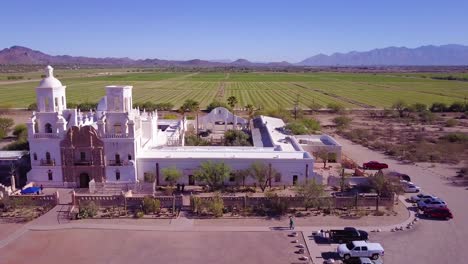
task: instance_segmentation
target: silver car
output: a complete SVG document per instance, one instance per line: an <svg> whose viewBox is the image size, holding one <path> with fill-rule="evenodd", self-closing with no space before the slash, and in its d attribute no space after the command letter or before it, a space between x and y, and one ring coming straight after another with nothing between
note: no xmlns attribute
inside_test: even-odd
<svg viewBox="0 0 468 264"><path fill-rule="evenodd" d="M447 205L443 200L436 198L438 199L430 199L422 200L417 203L419 209L423 210L427 208L442 208L447 207Z"/></svg>
<svg viewBox="0 0 468 264"><path fill-rule="evenodd" d="M432 195L420 193L420 194L415 195L411 196L409 200L414 203L416 203L422 200L433 199L438 199L438 197Z"/></svg>

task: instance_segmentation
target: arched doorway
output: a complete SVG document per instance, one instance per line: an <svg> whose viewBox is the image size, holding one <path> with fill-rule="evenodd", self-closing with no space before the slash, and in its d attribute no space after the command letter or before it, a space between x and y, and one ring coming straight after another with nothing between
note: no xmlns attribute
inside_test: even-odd
<svg viewBox="0 0 468 264"><path fill-rule="evenodd" d="M88 174L89 173L81 173L80 176L80 188L89 188L89 184L90 178Z"/></svg>

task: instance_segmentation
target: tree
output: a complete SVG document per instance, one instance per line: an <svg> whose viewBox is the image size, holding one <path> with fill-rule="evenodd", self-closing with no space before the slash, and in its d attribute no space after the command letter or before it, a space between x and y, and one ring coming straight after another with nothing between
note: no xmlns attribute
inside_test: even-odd
<svg viewBox="0 0 468 264"><path fill-rule="evenodd" d="M182 105L179 109L180 112L185 114L185 113L189 112L193 112L197 110L199 107L199 102L196 101L191 99L187 99Z"/></svg>
<svg viewBox="0 0 468 264"><path fill-rule="evenodd" d="M234 179L235 181L238 186L243 185L241 186L245 187L245 182L247 178L248 178L250 174L250 170L247 168L248 169L244 169L236 170L234 173Z"/></svg>
<svg viewBox="0 0 468 264"><path fill-rule="evenodd" d="M206 110L209 112L210 112L214 109L218 107L223 107L228 109L230 108L225 102L217 101L219 100L215 100L213 101L208 105Z"/></svg>
<svg viewBox="0 0 468 264"><path fill-rule="evenodd" d="M385 196L389 196L393 194L391 193L400 193L401 191L401 185L396 176L395 179L391 178L385 176L381 170L380 170L372 176L369 177L370 183L372 187L376 192L377 193L376 206L376 211L380 210L379 209L379 203L380 197Z"/></svg>
<svg viewBox="0 0 468 264"><path fill-rule="evenodd" d="M304 199L304 205L305 209L319 207L320 205L320 197L322 197L324 193L324 186L320 184L316 183L315 179L312 179L312 180L304 182L304 183L297 187L297 194Z"/></svg>
<svg viewBox="0 0 468 264"><path fill-rule="evenodd" d="M233 109L235 108L235 107L238 103L238 101L236 97L234 96L230 96L229 98L228 96L227 102L229 106Z"/></svg>
<svg viewBox="0 0 468 264"><path fill-rule="evenodd" d="M412 108L417 112L422 112L426 110L427 110L427 105L422 103L416 103L412 105Z"/></svg>
<svg viewBox="0 0 468 264"><path fill-rule="evenodd" d="M195 171L194 176L197 181L203 182L209 186L213 190L220 188L223 184L226 179L230 177L231 168L223 162L219 163L215 163L210 161L205 162L201 163L200 167Z"/></svg>
<svg viewBox="0 0 468 264"><path fill-rule="evenodd" d="M251 104L249 104L245 106L247 112L248 118L248 126L250 130L250 123L252 119L253 119L255 115L255 111L256 111L254 106Z"/></svg>
<svg viewBox="0 0 468 264"><path fill-rule="evenodd" d="M16 125L13 129L13 135L14 135L19 138L25 135L27 136L27 126L24 124L20 124Z"/></svg>
<svg viewBox="0 0 468 264"><path fill-rule="evenodd" d="M272 176L277 174L277 171L272 168L271 169L271 165L267 166L265 163L259 162L253 162L251 166L249 172L250 172L250 176L254 179L263 192L264 192L269 183L271 184L271 180Z"/></svg>
<svg viewBox="0 0 468 264"><path fill-rule="evenodd" d="M168 167L170 168L166 168L162 169L162 173L165 181L169 183L170 186L174 186L175 183L179 180L182 175L182 173L175 167Z"/></svg>
<svg viewBox="0 0 468 264"><path fill-rule="evenodd" d="M251 146L251 144L249 140L249 135L242 131L236 130L227 130L224 134L224 144L227 146Z"/></svg>
<svg viewBox="0 0 468 264"><path fill-rule="evenodd" d="M14 123L13 119L9 118L0 117L0 139L6 137L9 132L14 124Z"/></svg>
<svg viewBox="0 0 468 264"><path fill-rule="evenodd" d="M324 165L324 167L325 169L328 161L329 155L329 154L328 150L324 147L320 147L313 153L316 158L320 158Z"/></svg>
<svg viewBox="0 0 468 264"><path fill-rule="evenodd" d="M392 108L392 109L397 111L398 112L400 117L404 117L404 114L407 109L408 105L402 100L400 99L393 103Z"/></svg>

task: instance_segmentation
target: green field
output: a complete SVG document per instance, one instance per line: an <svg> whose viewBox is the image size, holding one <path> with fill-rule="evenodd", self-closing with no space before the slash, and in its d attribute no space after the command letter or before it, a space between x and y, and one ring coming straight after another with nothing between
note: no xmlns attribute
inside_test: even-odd
<svg viewBox="0 0 468 264"><path fill-rule="evenodd" d="M256 106L271 109L280 107L287 108L293 108L294 100L299 96L300 106L305 109L313 102L318 103L324 106L331 102L341 103L348 108L377 108L390 107L397 99L402 99L409 103L421 102L429 105L434 102L443 102L449 104L455 101L464 101L468 94L468 82L430 79L424 78L422 74L412 74L408 75L398 74L328 73L324 72L316 73L273 73L269 72L245 73L218 72L210 73L186 72L166 72L136 73L130 72L126 69L106 71L106 69L73 71L69 70L56 70L55 72L67 88L67 97L69 102L79 103L84 102L97 102L105 93L104 86L109 85L134 85L134 102L152 101L156 103L161 102L171 102L177 107L181 105L186 98L194 99L201 103L202 108L215 99L224 100L232 95L237 97L242 107L250 103ZM38 84L37 80L17 82L6 81L4 76L0 76L4 79L0 83L0 107L26 107L35 101L35 88ZM40 79L41 72L23 74L28 78L35 79ZM106 74L112 71L112 75Z"/></svg>

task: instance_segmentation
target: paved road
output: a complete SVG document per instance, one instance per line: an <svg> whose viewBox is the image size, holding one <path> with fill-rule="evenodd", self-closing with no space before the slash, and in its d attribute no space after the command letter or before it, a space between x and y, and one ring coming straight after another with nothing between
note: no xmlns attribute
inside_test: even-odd
<svg viewBox="0 0 468 264"><path fill-rule="evenodd" d="M442 198L448 203L449 207L454 214L454 219L450 221L426 220L422 220L418 222L414 230L394 233L382 233L376 234L372 237L382 243L385 249L385 263L423 263L427 264L436 263L468 263L468 247L465 241L468 237L468 191L466 187L454 186L447 180L444 177L454 176L454 170L438 164L434 169L421 163L419 166L402 164L397 161L388 158L384 155L355 144L347 140L339 138L339 142L342 143L344 152L347 156L351 157L361 164L365 161L376 160L387 163L391 169L410 175L413 181L423 188L423 192L431 193Z"/></svg>

